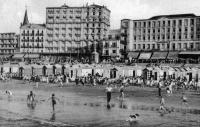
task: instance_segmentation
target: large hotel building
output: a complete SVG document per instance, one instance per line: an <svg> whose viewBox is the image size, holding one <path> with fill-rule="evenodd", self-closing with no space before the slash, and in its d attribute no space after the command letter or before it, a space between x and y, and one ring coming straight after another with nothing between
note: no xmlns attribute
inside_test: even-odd
<svg viewBox="0 0 200 127"><path fill-rule="evenodd" d="M93 51L94 47L93 44L99 44L106 38L109 31L110 25L110 10L106 7L93 4L94 5L88 5L80 7L70 7L64 4L63 6L59 7L47 7L46 10L46 34L47 32L46 40L44 46L45 48L44 53L54 54L55 53L65 54L72 53L81 53L79 54L90 53L89 51Z"/></svg>
<svg viewBox="0 0 200 127"><path fill-rule="evenodd" d="M157 51L159 55L159 51L164 52L170 52L175 51L179 52L179 55L186 55L195 54L194 51L198 51L200 50L200 17L193 14L181 14L177 15L165 15L155 16L148 19L139 20L135 20L125 19L121 20L121 41L125 43L126 45L126 51L130 53L134 51L136 55L139 50L140 52ZM194 52L187 52L189 51L193 51ZM138 56L133 56L136 57Z"/></svg>

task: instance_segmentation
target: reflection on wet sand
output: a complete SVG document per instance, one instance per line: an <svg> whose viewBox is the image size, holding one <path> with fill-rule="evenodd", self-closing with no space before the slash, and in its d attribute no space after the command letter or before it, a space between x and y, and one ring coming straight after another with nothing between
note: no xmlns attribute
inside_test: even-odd
<svg viewBox="0 0 200 127"><path fill-rule="evenodd" d="M50 121L55 121L56 119L56 115L55 111L53 111L51 116Z"/></svg>

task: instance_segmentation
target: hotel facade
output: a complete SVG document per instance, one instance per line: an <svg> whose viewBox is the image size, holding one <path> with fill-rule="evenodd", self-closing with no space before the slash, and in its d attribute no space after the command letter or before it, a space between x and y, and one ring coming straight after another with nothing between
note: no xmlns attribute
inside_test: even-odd
<svg viewBox="0 0 200 127"><path fill-rule="evenodd" d="M23 22L21 23L20 30L20 54L16 54L13 58L20 58L35 59L39 58L40 54L43 54L44 50L44 44L45 40L46 30L45 24L35 24L29 23L28 15L26 9Z"/></svg>
<svg viewBox="0 0 200 127"><path fill-rule="evenodd" d="M120 42L120 29L112 29L114 30L110 30L108 36L108 38L104 41L103 42L103 52L102 56L111 58L122 57L121 49L122 50L123 50L123 46Z"/></svg>
<svg viewBox="0 0 200 127"><path fill-rule="evenodd" d="M79 53L81 54L88 53L94 49L94 44L96 44L95 46L101 43L107 36L110 26L110 10L108 10L105 6L101 6L93 4L94 5L88 5L80 7L70 7L66 5L64 5L60 7L47 7L46 10L46 40L44 45L45 49L44 52L52 54L57 53L61 53L65 54L72 53ZM93 44L93 48L91 48L92 46Z"/></svg>
<svg viewBox="0 0 200 127"><path fill-rule="evenodd" d="M19 37L20 36L16 35L16 33L0 33L0 54L3 55L13 55L19 48Z"/></svg>
<svg viewBox="0 0 200 127"><path fill-rule="evenodd" d="M128 53L141 51L139 52L156 51L166 51L171 52L178 51L181 55L180 51L184 54L188 54L184 52L191 51L199 51L200 49L200 17L193 14L180 14L178 15L165 15L155 16L149 19L139 20L135 20L125 19L121 20L121 41L125 43L126 45L126 50ZM193 53L189 52L187 53L192 54Z"/></svg>

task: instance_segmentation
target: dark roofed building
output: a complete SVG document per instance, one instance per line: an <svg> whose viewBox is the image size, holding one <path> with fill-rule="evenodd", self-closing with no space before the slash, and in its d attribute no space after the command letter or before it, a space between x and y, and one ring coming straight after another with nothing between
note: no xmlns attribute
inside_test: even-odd
<svg viewBox="0 0 200 127"><path fill-rule="evenodd" d="M45 40L46 28L45 24L37 24L31 23L29 22L27 10L25 11L24 20L20 27L20 52L26 56L33 56L29 54L42 54L44 51L44 44ZM38 56L39 55L34 55L34 56ZM25 55L28 54L30 55Z"/></svg>

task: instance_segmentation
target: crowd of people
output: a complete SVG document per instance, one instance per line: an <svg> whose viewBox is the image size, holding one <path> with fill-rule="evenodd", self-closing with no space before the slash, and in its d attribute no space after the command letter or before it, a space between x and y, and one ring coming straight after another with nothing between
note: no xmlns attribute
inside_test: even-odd
<svg viewBox="0 0 200 127"><path fill-rule="evenodd" d="M119 78L115 78L113 79L105 77L104 77L98 73L94 74L95 75L89 74L85 76L76 76L75 79L74 79L67 74L61 74L57 73L59 74L45 76L37 75L24 75L22 79L25 81L31 82L35 82L35 84L37 88L39 87L41 82L57 84L62 87L71 84L75 84L76 86L80 85L84 86L88 85L93 86L106 86L105 90L107 99L106 101L108 110L110 107L111 109L110 103L112 99L112 94L113 90L117 88L119 93L119 98L123 101L125 97L125 92L127 87L133 86L146 87L150 87L157 88L158 90L158 96L160 100L160 105L159 109L162 111L166 112L170 112L165 107L166 101L165 103L165 98L163 92L169 96L173 95L174 91L182 91L182 104L188 106L188 100L187 96L184 91L187 90L195 90L199 92L200 90L200 81L194 80L195 79L189 80L185 77L179 77L175 78L169 77L164 79L162 76L159 80L154 80L154 78L153 77L145 78L142 76L135 76L137 77L131 76L128 77L124 76L119 76ZM31 91L30 90L30 94L27 97L27 105L32 108L34 108L36 104L35 94ZM59 100L60 99L56 97L54 93L52 93L51 97L46 100L51 101L52 108L53 112L55 110L55 106ZM0 80L11 80L11 79L16 77L16 74L10 73L6 73L8 74L1 74L0 76ZM138 114L134 114L129 116L129 120L127 121L131 122L137 120L140 115ZM12 92L6 89L6 93L8 96L12 96Z"/></svg>

